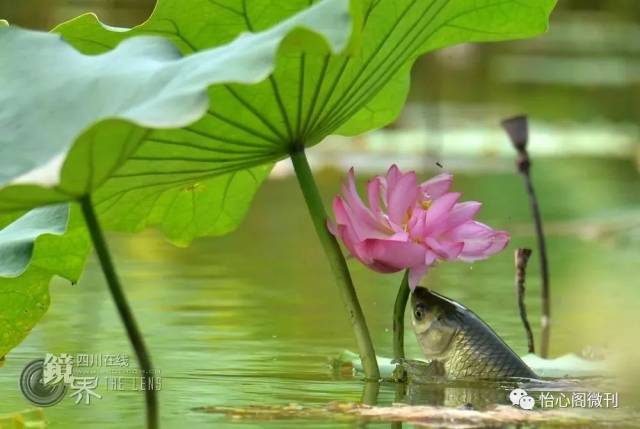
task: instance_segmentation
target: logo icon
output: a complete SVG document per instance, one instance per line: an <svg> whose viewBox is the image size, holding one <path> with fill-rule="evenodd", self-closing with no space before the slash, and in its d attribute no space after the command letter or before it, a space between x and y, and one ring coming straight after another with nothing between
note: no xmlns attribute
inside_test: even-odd
<svg viewBox="0 0 640 429"><path fill-rule="evenodd" d="M535 401L533 397L529 396L525 390L520 388L516 388L511 391L509 395L509 399L513 405L517 406L525 410L532 410L535 406Z"/></svg>
<svg viewBox="0 0 640 429"><path fill-rule="evenodd" d="M40 407L49 407L57 404L63 399L66 393L66 385L60 382L54 383L45 383L45 359L38 359L32 361L26 365L21 374L20 381L20 387L25 398L33 404Z"/></svg>

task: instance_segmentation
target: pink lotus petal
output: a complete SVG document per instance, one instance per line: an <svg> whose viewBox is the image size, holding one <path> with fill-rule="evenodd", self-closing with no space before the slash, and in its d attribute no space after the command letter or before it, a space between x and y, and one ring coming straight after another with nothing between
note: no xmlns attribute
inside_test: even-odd
<svg viewBox="0 0 640 429"><path fill-rule="evenodd" d="M428 270L428 266L424 265L417 265L410 268L409 273L408 281L411 291L415 290L415 289Z"/></svg>
<svg viewBox="0 0 640 429"><path fill-rule="evenodd" d="M425 239L425 243L440 259L452 260L456 259L461 253L464 247L464 242L447 242L441 243L433 237L428 237Z"/></svg>
<svg viewBox="0 0 640 429"><path fill-rule="evenodd" d="M388 240L393 241L409 241L410 238L408 233L404 231L399 232L395 233L394 234L388 237Z"/></svg>
<svg viewBox="0 0 640 429"><path fill-rule="evenodd" d="M448 229L448 217L452 209L460 197L461 193L448 193L436 199L426 211L425 228L425 234L431 235L435 230L444 230Z"/></svg>
<svg viewBox="0 0 640 429"><path fill-rule="evenodd" d="M461 203L457 203L453 208L451 212L451 218L448 222L456 226L472 219L478 212L482 206L482 203L475 201L469 201Z"/></svg>
<svg viewBox="0 0 640 429"><path fill-rule="evenodd" d="M429 249L427 249L425 253L425 265L430 266L435 265L437 262L437 256L434 252Z"/></svg>
<svg viewBox="0 0 640 429"><path fill-rule="evenodd" d="M389 206L388 211L390 221L396 224L401 225L405 223L407 214L410 207L414 206L419 195L419 190L417 186L417 180L414 172L409 173L404 175L399 179L394 187L388 187L388 200Z"/></svg>
<svg viewBox="0 0 640 429"><path fill-rule="evenodd" d="M377 178L381 180L382 187L381 188L384 192L384 196L383 200L387 209L391 208L390 207L390 202L391 196L396 190L399 184L406 176L411 175L415 176L415 172L411 171L407 173L402 173L395 164L390 167L385 176L377 176ZM417 184L417 177L416 182Z"/></svg>
<svg viewBox="0 0 640 429"><path fill-rule="evenodd" d="M425 234L426 212L424 209L418 208L414 208L412 215L407 224L407 228L410 233L410 236L415 240L422 240Z"/></svg>
<svg viewBox="0 0 640 429"><path fill-rule="evenodd" d="M386 184L388 188L393 188L396 186L397 182L402 176L403 175L400 171L396 164L393 164L388 170L386 174Z"/></svg>
<svg viewBox="0 0 640 429"><path fill-rule="evenodd" d="M487 245L483 250L474 252L470 247L474 247L467 241L465 242L465 246L458 259L469 262L485 259L503 250L508 244L510 240L509 234L505 231L494 231L494 234L485 241Z"/></svg>
<svg viewBox="0 0 640 429"><path fill-rule="evenodd" d="M352 168L349 170L347 183L342 188L344 198L347 203L358 219L360 223L366 224L370 229L378 229L380 225L379 225L371 212L364 204L357 191L354 174L354 169Z"/></svg>
<svg viewBox="0 0 640 429"><path fill-rule="evenodd" d="M337 225L342 225L348 227L349 229L357 238L360 241L364 239L363 234L358 234L359 225L355 222L353 218L354 216L351 210L349 210L347 205L343 199L339 197L334 197L333 208L336 220Z"/></svg>
<svg viewBox="0 0 640 429"><path fill-rule="evenodd" d="M388 240L371 239L365 241L366 254L377 263L396 271L423 263L425 249L418 244L411 242L390 241Z"/></svg>
<svg viewBox="0 0 640 429"><path fill-rule="evenodd" d="M344 202L340 196L335 196L333 202L333 210L337 225L338 224L346 225L350 222L349 218L347 214L344 206Z"/></svg>
<svg viewBox="0 0 640 429"><path fill-rule="evenodd" d="M340 197L335 197L333 207L336 219L337 227L343 226L348 234L351 242L359 242L368 238L385 237L385 235L370 229L365 225L358 223L357 219L354 221L354 216L348 207Z"/></svg>
<svg viewBox="0 0 640 429"><path fill-rule="evenodd" d="M485 238L489 236L495 231L483 223L476 221L472 220L467 222L466 222L451 230L446 234L449 239L458 241L473 238Z"/></svg>
<svg viewBox="0 0 640 429"><path fill-rule="evenodd" d="M509 235L504 231L497 231L492 229L486 225L476 221L469 221L450 231L447 235L448 239L464 242L464 247L460 256L461 260L470 261L484 259L504 249L509 241Z"/></svg>
<svg viewBox="0 0 640 429"><path fill-rule="evenodd" d="M431 235L437 236L464 223L473 219L480 209L482 205L481 203L474 201L467 201L469 202L458 203L454 205L446 217L446 221L442 222L430 229Z"/></svg>
<svg viewBox="0 0 640 429"><path fill-rule="evenodd" d="M338 225L337 233L336 237L340 239L347 248L351 254L363 263L363 264L368 265L374 262L368 256L361 242L356 239L346 226L342 225Z"/></svg>
<svg viewBox="0 0 640 429"><path fill-rule="evenodd" d="M371 263L367 264L368 267L373 270L378 272L387 274L391 273L395 273L401 270L402 269L392 266L388 265L380 261L373 260Z"/></svg>
<svg viewBox="0 0 640 429"><path fill-rule="evenodd" d="M432 178L424 182L420 186L422 192L428 195L432 199L438 198L447 193L452 184L453 178L452 174L447 173L443 173Z"/></svg>
<svg viewBox="0 0 640 429"><path fill-rule="evenodd" d="M361 211L359 216L350 204L346 203L341 197L335 197L333 206L337 224L346 225L354 231L360 241L369 238L382 238L386 237L388 233L382 230L382 226L374 221L370 214L362 214Z"/></svg>
<svg viewBox="0 0 640 429"><path fill-rule="evenodd" d="M382 224L386 224L385 217L380 205L380 193L383 186L380 178L376 177L368 182L367 187L368 200L371 211L376 221Z"/></svg>

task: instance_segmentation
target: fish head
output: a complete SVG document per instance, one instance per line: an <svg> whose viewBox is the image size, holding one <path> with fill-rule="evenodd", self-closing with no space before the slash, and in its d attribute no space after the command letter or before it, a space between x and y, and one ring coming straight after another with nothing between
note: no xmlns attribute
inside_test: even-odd
<svg viewBox="0 0 640 429"><path fill-rule="evenodd" d="M411 299L411 317L413 329L426 357L429 359L443 360L447 358L453 349L453 340L457 334L459 325L456 316L457 309L453 307L451 301L446 299L424 287L417 287L412 294Z"/></svg>

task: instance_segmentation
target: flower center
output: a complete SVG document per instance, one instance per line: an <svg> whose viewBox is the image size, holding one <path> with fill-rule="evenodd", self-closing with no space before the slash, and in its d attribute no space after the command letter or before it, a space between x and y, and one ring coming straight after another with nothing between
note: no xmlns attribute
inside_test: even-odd
<svg viewBox="0 0 640 429"><path fill-rule="evenodd" d="M410 220L413 213L413 208L409 208L405 214L402 224L402 228L404 232L408 231L408 226L409 220ZM429 209L433 202L433 200L431 199L425 199L420 202L420 207L425 211ZM415 239L415 241L419 242L423 241L420 239Z"/></svg>

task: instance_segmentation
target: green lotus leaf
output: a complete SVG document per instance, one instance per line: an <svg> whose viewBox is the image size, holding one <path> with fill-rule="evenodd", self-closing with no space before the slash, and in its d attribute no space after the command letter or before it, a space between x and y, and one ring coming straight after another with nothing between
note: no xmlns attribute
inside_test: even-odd
<svg viewBox="0 0 640 429"><path fill-rule="evenodd" d="M66 231L69 208L67 204L43 207L32 210L0 230L0 277L17 277L24 272L31 259L36 239L40 236L46 234L62 235Z"/></svg>
<svg viewBox="0 0 640 429"><path fill-rule="evenodd" d="M325 54L346 48L351 26L347 0L326 0L322 3L263 31L240 35L227 43L186 56L171 42L158 36L129 38L102 55L86 55L75 49L58 35L11 28L0 28L0 78L5 84L1 90L0 135L0 278L0 289L0 358L18 344L44 314L49 304L48 284L54 274L75 282L78 278L89 250L88 237L77 206L73 204L70 219L65 202L91 195L133 155L141 142L153 138L153 130L185 127L202 117L216 100L209 96L212 86L229 82L249 84L265 79L274 69L276 52L286 52L304 41ZM167 175L171 186L164 181L149 183L142 177L127 181L140 193L118 196L119 207L131 213L116 219L126 225L124 230L143 219L138 227L158 223L179 245L202 233L214 234L228 231L239 223L260 183L268 174L278 153L269 150L243 157L252 159L244 168L194 181ZM234 156L234 151L220 148L213 153Z"/></svg>
<svg viewBox="0 0 640 429"><path fill-rule="evenodd" d="M0 305L2 309L0 317L0 358L4 357L8 352L22 341L45 313L49 305L49 298L48 285L51 278L50 274L38 269L32 269L20 277L20 282L15 279L0 278Z"/></svg>
<svg viewBox="0 0 640 429"><path fill-rule="evenodd" d="M0 113L0 186L0 211L17 211L75 199L91 194L127 160L144 140L162 139L164 133L152 130L187 129L217 103L215 96L207 96L217 87L232 82L243 84L255 83L267 78L275 66L276 54L281 46L283 51L303 40L314 39L314 45L327 54L330 49L337 51L345 47L350 35L350 17L347 0L327 0L261 32L239 35L226 43L188 55L181 54L172 42L160 37L128 37L111 50L100 55L86 55L73 48L60 35L30 31L9 27L0 30L0 79L7 83L0 92L0 102L4 107ZM269 147L236 156L234 150L225 148L209 149L218 156L223 156L234 166L242 161L243 169L272 163L280 154ZM172 162L157 164L157 175L167 177ZM102 31L114 34L126 34L106 27L98 26ZM180 171L173 178L185 178L185 171ZM310 30L323 36L312 36ZM215 170L221 173L230 168Z"/></svg>
<svg viewBox="0 0 640 429"><path fill-rule="evenodd" d="M22 341L45 313L49 305L49 284L52 277L57 275L75 283L80 277L89 249L89 241L79 208L75 205L70 208L67 204L34 209L23 216L12 220L13 216L3 215L0 220L0 298L0 358Z"/></svg>
<svg viewBox="0 0 640 429"><path fill-rule="evenodd" d="M232 230L240 221L260 183L274 160L285 158L294 148L314 145L330 134L353 135L385 125L398 115L407 95L410 67L418 56L435 49L463 42L493 41L528 37L544 32L555 0L353 0L349 7L355 28L348 49L339 54L328 52L306 33L297 34L279 54L274 74L259 84L249 86L232 83L212 87L209 92L211 106L198 122L180 129L152 130L127 160L95 194L96 204L106 227L124 231L134 231L156 224L172 240L185 244L196 236L221 234ZM99 54L114 48L124 40L137 35L163 35L173 41L185 55L222 45L243 32L263 31L313 3L307 0L275 0L267 3L238 0L160 0L150 18L142 25L126 31L105 26L92 15L84 15L55 28L69 42L86 54ZM223 225L215 225L221 215L227 220Z"/></svg>

